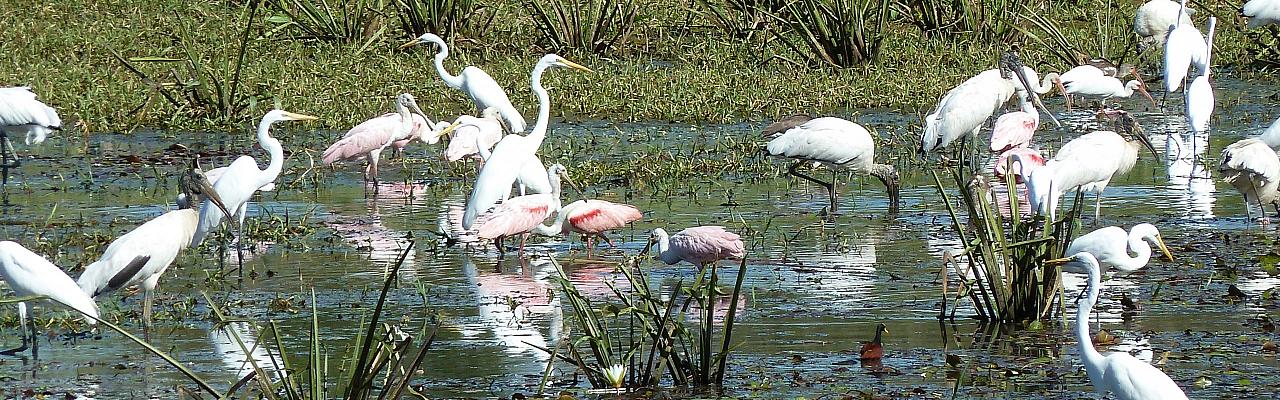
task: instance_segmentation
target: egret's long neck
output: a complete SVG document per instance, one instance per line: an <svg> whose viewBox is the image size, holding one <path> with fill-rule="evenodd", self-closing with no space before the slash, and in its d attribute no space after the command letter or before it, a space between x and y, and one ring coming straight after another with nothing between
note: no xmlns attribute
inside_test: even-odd
<svg viewBox="0 0 1280 400"><path fill-rule="evenodd" d="M443 42L435 43L440 46L440 51L435 55L434 60L435 67L442 80L446 83L446 85L454 89L459 89L462 87L463 81L460 76L450 74L445 68L443 62L448 57L449 51L447 45Z"/></svg>
<svg viewBox="0 0 1280 400"><path fill-rule="evenodd" d="M1087 294L1077 308L1076 331L1081 356L1087 372L1091 380L1095 382L1095 388L1098 388L1096 379L1100 379L1102 375L1102 368L1103 357L1093 346L1088 324L1089 316L1099 297L1100 274L1096 262L1088 270L1088 279Z"/></svg>
<svg viewBox="0 0 1280 400"><path fill-rule="evenodd" d="M566 218L566 213L563 207L560 207L556 213L556 217L551 225L539 225L535 227L533 232L536 234L546 236L559 236L563 231L563 225Z"/></svg>
<svg viewBox="0 0 1280 400"><path fill-rule="evenodd" d="M539 102L539 106L538 117L533 128L526 137L534 144L532 147L536 150L545 138L549 122L550 102L548 93L542 85L541 80L542 75L548 66L545 65L538 65L531 74L531 86L537 97Z"/></svg>
<svg viewBox="0 0 1280 400"><path fill-rule="evenodd" d="M1121 270L1132 271L1141 268L1149 262L1152 252L1150 245L1145 241L1141 235L1135 233L1131 230L1128 237L1128 247L1137 256L1125 260L1123 266L1118 266Z"/></svg>
<svg viewBox="0 0 1280 400"><path fill-rule="evenodd" d="M259 186L274 182L282 170L284 157L283 148L280 142L268 134L273 121L264 120L258 125L257 136L260 145L269 155L269 164L263 172Z"/></svg>
<svg viewBox="0 0 1280 400"><path fill-rule="evenodd" d="M391 145L393 142L410 137L413 130L413 120L412 115L406 106L397 102L397 111L401 120L400 130L393 135L389 135L387 142L382 147L384 148Z"/></svg>

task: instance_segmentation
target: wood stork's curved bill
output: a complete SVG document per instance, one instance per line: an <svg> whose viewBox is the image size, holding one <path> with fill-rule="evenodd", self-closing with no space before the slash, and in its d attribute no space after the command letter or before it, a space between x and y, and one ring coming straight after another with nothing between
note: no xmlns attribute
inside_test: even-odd
<svg viewBox="0 0 1280 400"><path fill-rule="evenodd" d="M1031 89L1030 80L1026 77L1024 68L1020 66L1013 68L1014 75L1016 75L1022 84L1022 87L1027 91L1035 105L1048 116L1055 126L1057 128L1061 129L1061 124L1051 112L1044 106L1036 92ZM1064 89L1063 93L1066 93Z"/></svg>

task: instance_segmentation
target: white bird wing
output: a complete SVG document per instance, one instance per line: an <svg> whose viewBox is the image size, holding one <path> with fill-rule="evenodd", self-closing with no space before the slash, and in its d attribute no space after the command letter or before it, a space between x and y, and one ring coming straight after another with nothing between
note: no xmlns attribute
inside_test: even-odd
<svg viewBox="0 0 1280 400"><path fill-rule="evenodd" d="M0 246L0 274L17 296L45 296L95 318L99 315L96 303L84 293L66 273L43 257L12 241L1 241ZM87 323L94 324L95 320L84 318Z"/></svg>
<svg viewBox="0 0 1280 400"><path fill-rule="evenodd" d="M870 163L874 158L874 143L868 131L860 125L840 118L825 117L812 120L791 129L769 142L765 147L770 155L805 160L822 162L831 165L852 165L860 167L865 163Z"/></svg>
<svg viewBox="0 0 1280 400"><path fill-rule="evenodd" d="M1252 28L1269 24L1273 24L1280 23L1280 1L1274 0L1250 0L1242 6L1242 15L1249 17L1248 28Z"/></svg>
<svg viewBox="0 0 1280 400"><path fill-rule="evenodd" d="M77 280L77 284L89 295L95 297L99 295L148 280L147 286L151 286L176 258L180 250L189 246L195 231L198 217L197 212L191 209L181 209L168 212L147 222L112 241L98 261L89 265ZM144 265L139 268L133 264L140 257L148 257ZM131 274L120 275L134 267Z"/></svg>
<svg viewBox="0 0 1280 400"><path fill-rule="evenodd" d="M926 143L925 148L937 149L945 147L956 140L972 133L984 124L1014 93L1014 85L1007 79L1002 78L997 70L990 70L982 73L953 88L935 110L937 129L932 147Z"/></svg>
<svg viewBox="0 0 1280 400"><path fill-rule="evenodd" d="M1165 53L1164 71L1165 77L1165 88L1167 92L1172 92L1181 87L1182 82L1188 75L1188 68L1198 59L1202 64L1206 58L1206 45L1204 36L1194 26L1187 24L1182 24L1169 31L1164 47ZM1202 71L1204 66L1196 64Z"/></svg>
<svg viewBox="0 0 1280 400"><path fill-rule="evenodd" d="M525 186L527 194L551 193L552 189L547 170L545 166L538 156L534 154L525 161L521 166L517 181Z"/></svg>
<svg viewBox="0 0 1280 400"><path fill-rule="evenodd" d="M1103 371L1103 385L1112 391L1118 399L1150 399L1173 400L1187 400L1186 395L1177 384L1164 373L1150 364L1141 361L1126 353L1110 353L1103 359L1106 365Z"/></svg>
<svg viewBox="0 0 1280 400"><path fill-rule="evenodd" d="M1188 123L1194 132L1201 133L1208 131L1212 114L1215 106L1215 95L1211 84L1207 75L1200 75L1194 79L1188 88L1186 100L1186 112Z"/></svg>
<svg viewBox="0 0 1280 400"><path fill-rule="evenodd" d="M445 152L446 158L450 161L457 161L468 156L479 155L480 149L477 145L477 140L486 150L491 148L502 138L502 127L499 121L486 118L477 118L465 115L459 117L455 122L469 124L458 126Z"/></svg>
<svg viewBox="0 0 1280 400"><path fill-rule="evenodd" d="M60 128L62 124L61 120L54 109L39 101L34 93L27 87L9 87L0 89L0 127L10 126L9 131L25 133L26 137L25 144L36 144L42 142L50 131Z"/></svg>
<svg viewBox="0 0 1280 400"><path fill-rule="evenodd" d="M1280 146L1280 118L1277 118L1258 138L1274 149Z"/></svg>
<svg viewBox="0 0 1280 400"><path fill-rule="evenodd" d="M220 175L218 181L213 183L215 190L221 198L227 210L236 210L251 199L253 194L267 184L257 185L253 183L259 180L255 178L262 173L255 159L246 155L238 158ZM207 199L204 199L199 211L200 217L195 234L191 242L191 247L198 246L209 233L217 229L223 217L222 212Z"/></svg>
<svg viewBox="0 0 1280 400"><path fill-rule="evenodd" d="M461 73L465 83L464 90L472 99L480 111L490 107L498 109L502 119L506 122L513 133L523 132L527 126L523 117L513 105L502 87L486 72L474 66L467 66Z"/></svg>
<svg viewBox="0 0 1280 400"><path fill-rule="evenodd" d="M510 196L511 188L520 172L521 168L530 155L527 144L524 143L525 137L518 135L507 135L495 146L491 155L486 161L478 174L476 182L468 199L463 218L463 227L467 230L471 229L477 217L485 211L491 208L500 201L506 199Z"/></svg>
<svg viewBox="0 0 1280 400"><path fill-rule="evenodd" d="M1071 165L1076 168L1060 168L1061 172L1077 176L1081 179L1086 179L1090 182L1109 178L1124 169L1121 163L1125 150L1128 146L1127 141L1117 133L1110 131L1095 131L1070 140L1054 155L1053 160L1063 164ZM1060 190L1069 190L1072 188L1063 188Z"/></svg>
<svg viewBox="0 0 1280 400"><path fill-rule="evenodd" d="M1068 81L1063 79L1063 85L1068 93L1086 96L1092 96L1101 97L1110 96L1123 91L1124 86L1118 78L1102 75L1100 72L1098 75L1082 77Z"/></svg>
<svg viewBox="0 0 1280 400"><path fill-rule="evenodd" d="M1223 149L1219 169L1225 180L1240 188L1250 189L1250 183L1253 188L1274 187L1280 176L1280 157L1264 142L1255 138L1248 138L1236 142ZM1242 178L1251 180L1249 182L1241 181ZM1245 192L1246 197L1253 194Z"/></svg>

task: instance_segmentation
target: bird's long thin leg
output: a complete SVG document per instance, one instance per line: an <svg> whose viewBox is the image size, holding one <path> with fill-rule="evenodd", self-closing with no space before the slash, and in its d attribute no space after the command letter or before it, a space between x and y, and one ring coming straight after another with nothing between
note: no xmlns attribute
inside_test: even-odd
<svg viewBox="0 0 1280 400"><path fill-rule="evenodd" d="M587 258L591 258L593 254L594 246L593 239L593 235L588 234L584 235L584 242L586 247L587 253Z"/></svg>
<svg viewBox="0 0 1280 400"><path fill-rule="evenodd" d="M617 248L617 247L614 242L612 242L610 238L606 235L602 233L598 235L605 240L609 245L612 248Z"/></svg>
<svg viewBox="0 0 1280 400"><path fill-rule="evenodd" d="M243 247L242 247L244 239L243 236L243 222L242 220L237 223L236 238L235 238L237 254L237 268L239 272L239 276L243 277Z"/></svg>
<svg viewBox="0 0 1280 400"><path fill-rule="evenodd" d="M825 182L799 172L797 168L806 161L796 161L788 170L789 174L808 180L821 186L827 189L829 193L830 206L829 207L829 214L834 214L836 207L836 202L834 184Z"/></svg>
<svg viewBox="0 0 1280 400"><path fill-rule="evenodd" d="M528 234L521 234L521 238L518 250L518 258L523 258L524 256L524 250L526 241L528 237Z"/></svg>
<svg viewBox="0 0 1280 400"><path fill-rule="evenodd" d="M34 313L28 313L27 317L28 321L28 326L30 330L30 334L31 340L30 345L31 349L32 357L38 359L38 344L37 327L34 318Z"/></svg>
<svg viewBox="0 0 1280 400"><path fill-rule="evenodd" d="M143 315L144 325L148 330L152 324L152 305L151 290L144 290L143 297Z"/></svg>
<svg viewBox="0 0 1280 400"><path fill-rule="evenodd" d="M21 344L19 347L6 350L0 351L0 355L7 355L11 356L30 348L27 326L27 316L25 303L19 303L19 318L18 318L20 325L19 333L21 334ZM31 332L30 339L34 342L34 330Z"/></svg>
<svg viewBox="0 0 1280 400"><path fill-rule="evenodd" d="M503 242L504 236L499 236L499 237L495 239L495 244L498 250L500 255L505 254L505 247L503 246Z"/></svg>
<svg viewBox="0 0 1280 400"><path fill-rule="evenodd" d="M1095 225L1099 223L1100 217L1100 200L1102 192L1100 189L1095 195Z"/></svg>
<svg viewBox="0 0 1280 400"><path fill-rule="evenodd" d="M10 160L11 156L10 151L11 149L10 142L7 135L4 131L0 130L0 177L1 175L0 182L7 191L7 181L9 173L9 168L17 165L11 165ZM16 157L12 157L13 158L16 162Z"/></svg>

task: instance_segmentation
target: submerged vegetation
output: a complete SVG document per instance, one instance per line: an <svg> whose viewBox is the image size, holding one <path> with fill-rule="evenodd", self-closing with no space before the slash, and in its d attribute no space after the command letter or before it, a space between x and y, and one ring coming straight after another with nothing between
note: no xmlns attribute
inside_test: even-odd
<svg viewBox="0 0 1280 400"><path fill-rule="evenodd" d="M11 36L0 48L12 61L0 71L0 83L31 85L46 100L93 131L125 131L141 127L196 128L236 126L277 105L322 116L321 126L343 129L386 110L389 98L406 90L418 95L429 114L442 117L467 112L460 95L439 83L426 50L398 51L396 45L426 29L446 36L455 47L446 67L455 72L465 65L479 65L507 87L517 105L535 103L527 87L529 68L541 52L566 51L599 72L593 75L557 77L551 85L557 112L577 118L727 122L802 112L836 113L844 109L879 107L924 109L949 87L994 64L1006 42L1023 41L1023 58L1043 72L1063 69L1080 56L1104 56L1117 60L1133 49L1128 17L1101 18L1090 9L1106 8L1121 16L1131 15L1138 2L1084 0L1076 2L821 0L787 2L731 0L633 2L614 0L536 2L443 0L286 0L222 2L131 0L119 5L75 0L48 4L15 3L0 15ZM1225 73L1269 66L1274 54L1265 31L1244 32L1241 21L1225 17L1214 59ZM1209 13L1232 16L1234 4L1205 5Z"/></svg>

